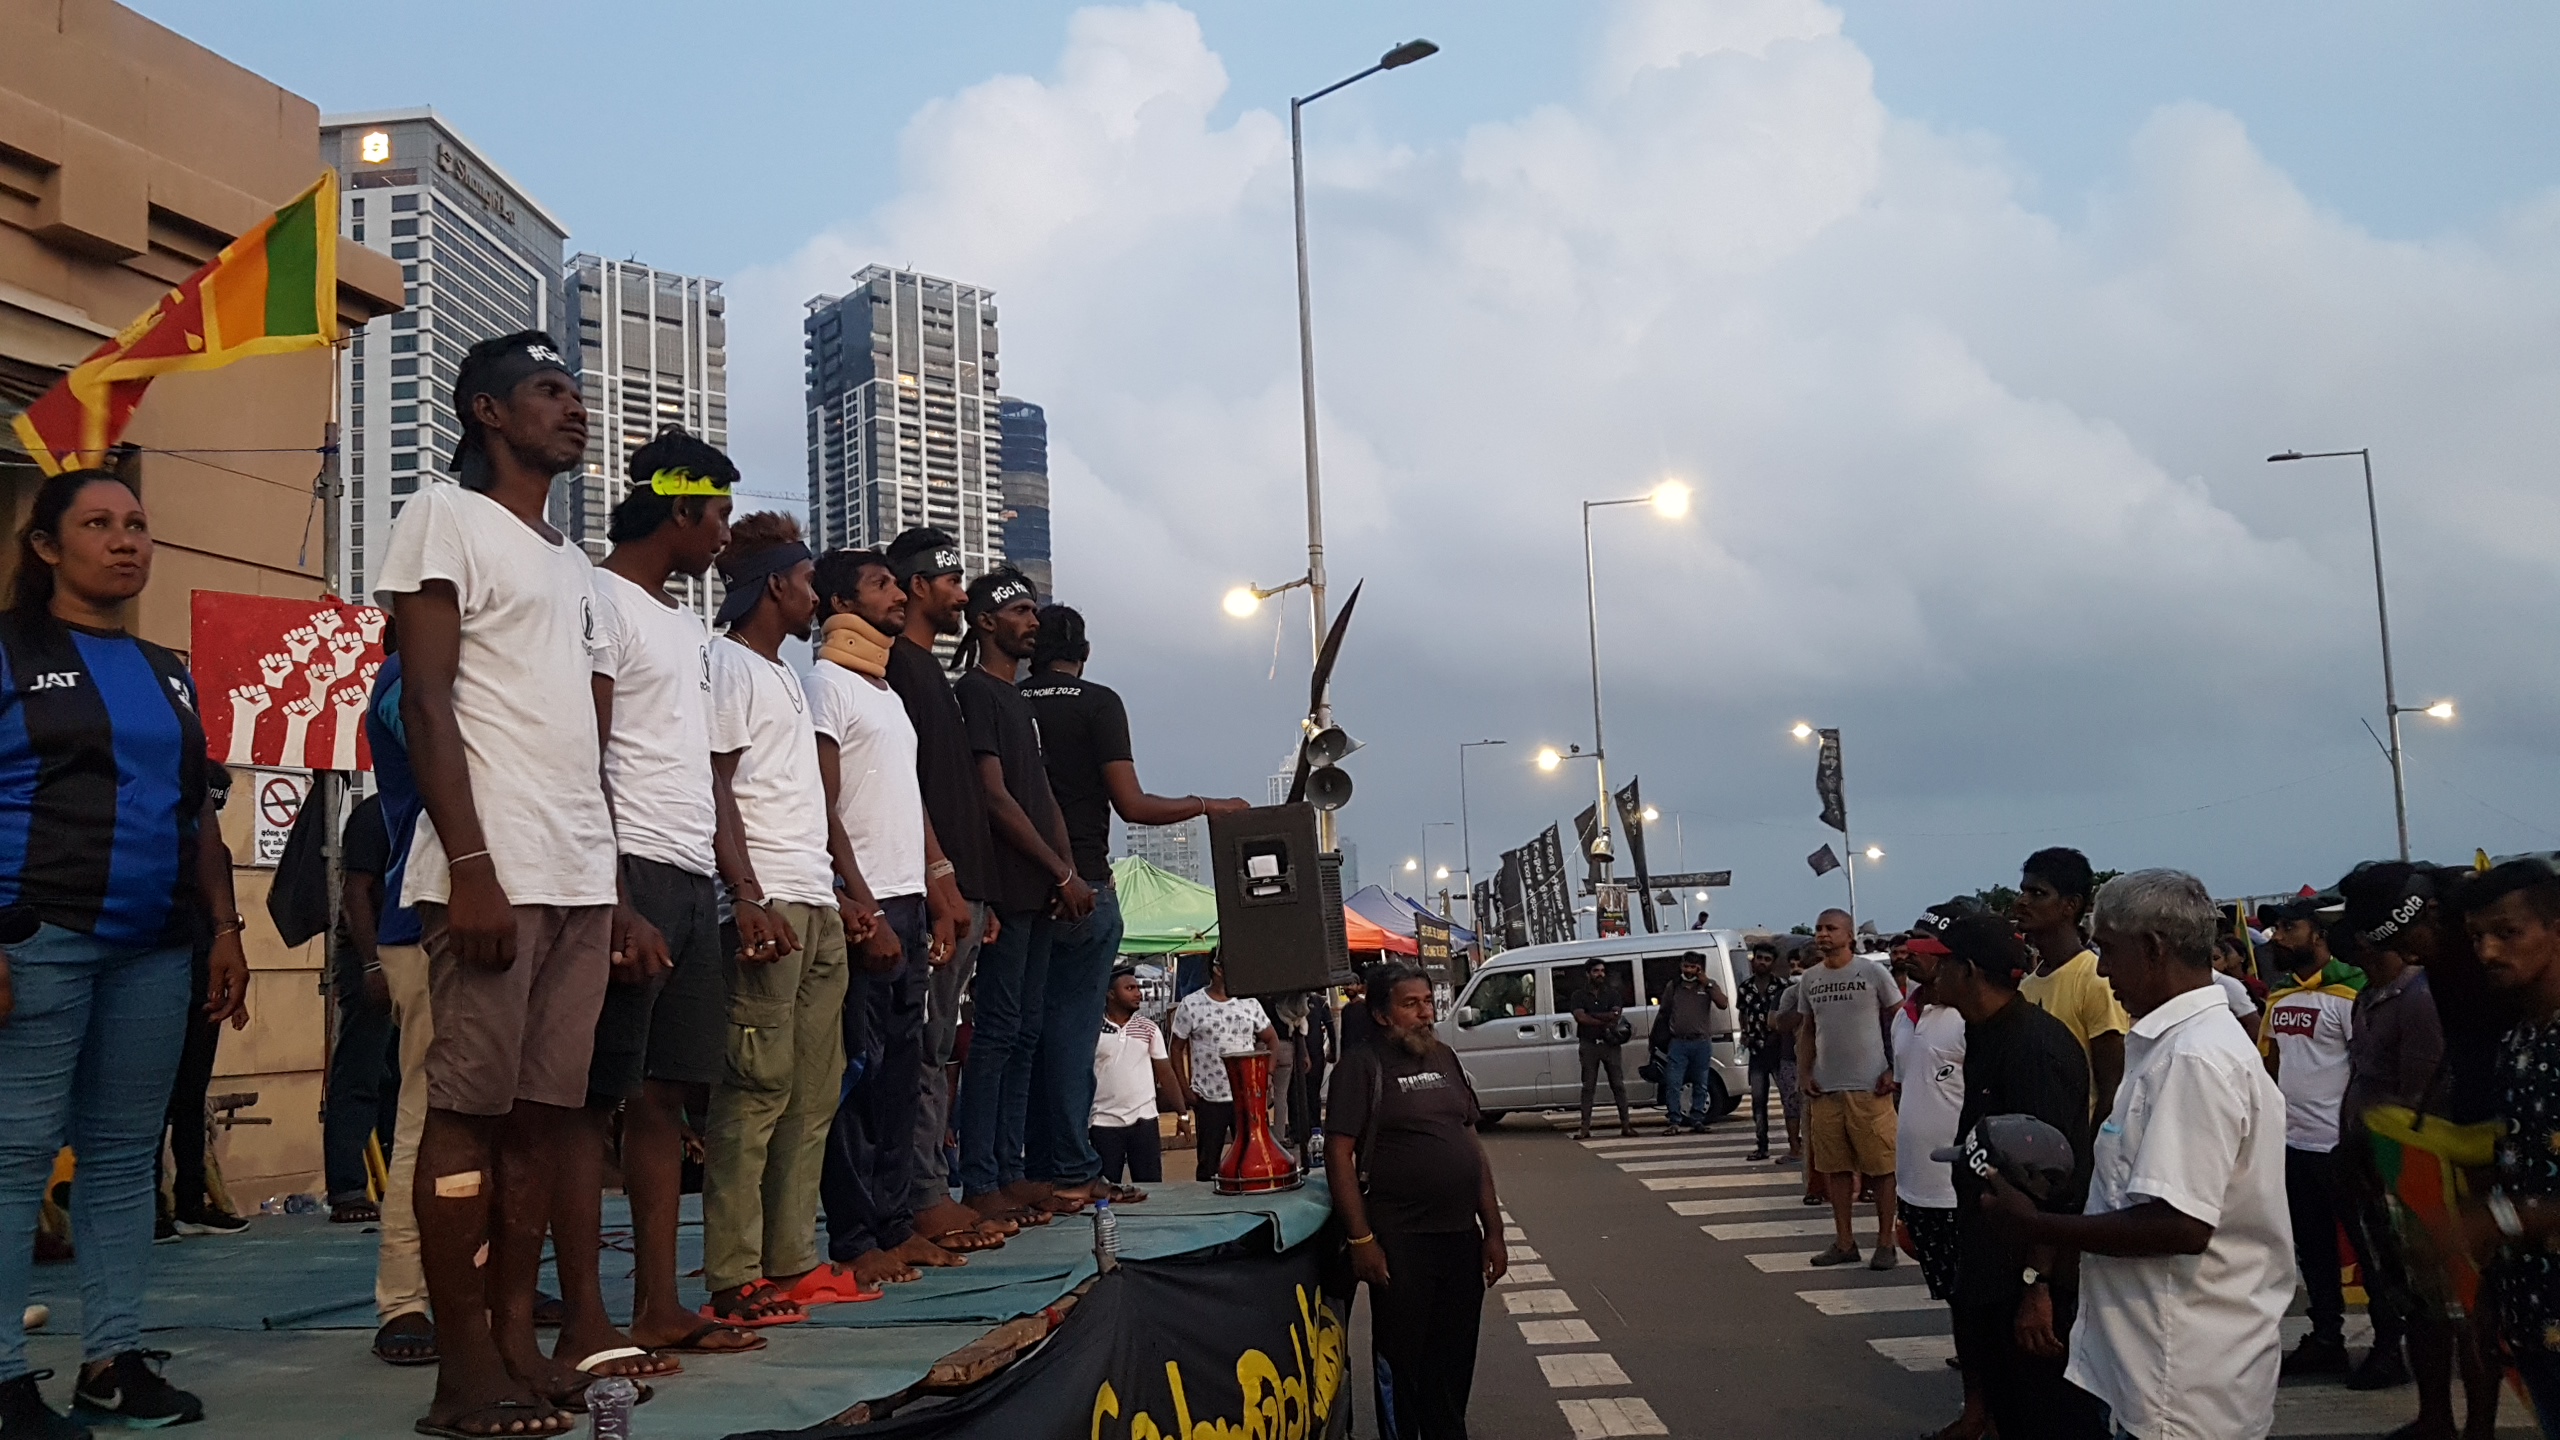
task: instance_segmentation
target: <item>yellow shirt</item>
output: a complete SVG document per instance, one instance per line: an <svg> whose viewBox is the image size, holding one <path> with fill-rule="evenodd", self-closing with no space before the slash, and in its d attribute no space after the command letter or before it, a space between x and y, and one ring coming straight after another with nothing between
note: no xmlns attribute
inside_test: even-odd
<svg viewBox="0 0 2560 1440"><path fill-rule="evenodd" d="M2099 971L2095 952L2085 949L2050 974L2031 974L2020 979L2019 994L2064 1023L2081 1045L2085 1057L2092 1039L2106 1034L2126 1034L2131 1028L2130 1018Z"/></svg>

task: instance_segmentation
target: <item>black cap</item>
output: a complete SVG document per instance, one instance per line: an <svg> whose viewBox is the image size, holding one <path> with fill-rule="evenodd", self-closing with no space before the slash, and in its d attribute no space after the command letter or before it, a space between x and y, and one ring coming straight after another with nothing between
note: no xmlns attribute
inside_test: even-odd
<svg viewBox="0 0 2560 1440"><path fill-rule="evenodd" d="M2035 965L2032 955L2005 919L1967 903L1953 901L1930 908L1920 917L1912 932L1913 949L1928 950L1932 942L1944 952L2012 985Z"/></svg>
<svg viewBox="0 0 2560 1440"><path fill-rule="evenodd" d="M1931 1152L1932 1160L1966 1165L1977 1176L1987 1177L1995 1172L2031 1197L2042 1201L2067 1182L2076 1168L2076 1158L2068 1139L2048 1122L2027 1114L2002 1114L1983 1118L1958 1146L1941 1147Z"/></svg>

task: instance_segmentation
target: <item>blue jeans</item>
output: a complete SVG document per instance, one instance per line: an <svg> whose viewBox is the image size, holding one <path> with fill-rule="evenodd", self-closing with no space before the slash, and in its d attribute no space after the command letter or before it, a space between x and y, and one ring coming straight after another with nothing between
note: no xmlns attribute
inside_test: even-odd
<svg viewBox="0 0 2560 1440"><path fill-rule="evenodd" d="M1709 1122L1713 1099L1711 1082L1713 1043L1710 1039L1673 1039L1664 1062L1662 1086L1667 1122L1674 1125L1689 1124L1702 1126ZM1695 1105L1683 1112L1684 1090L1694 1089Z"/></svg>
<svg viewBox="0 0 2560 1440"><path fill-rule="evenodd" d="M964 1197L975 1197L1025 1179L1025 1142L1033 1068L1044 1015L1053 924L1041 910L999 913L997 939L980 947L973 990L972 1029L958 1104L960 1143L959 1181Z"/></svg>
<svg viewBox="0 0 2560 1440"><path fill-rule="evenodd" d="M9 948L16 1008L0 1030L0 1314L19 1315L26 1304L40 1204L58 1151L67 1142L76 1152L78 1170L71 1188L71 1218L81 1286L84 1356L97 1361L142 1347L141 1315L155 1220L154 1172L166 1107L181 1053L190 994L188 946L128 949L48 924L29 942ZM0 1383L28 1373L23 1330L16 1324L0 1324Z"/></svg>
<svg viewBox="0 0 2560 1440"><path fill-rule="evenodd" d="M1103 1163L1089 1136L1095 1088L1094 1053L1111 973L1124 931L1115 889L1107 879L1095 886L1095 907L1082 921L1054 925L1041 1037L1035 1062L1034 1103L1026 1138L1026 1169L1030 1179L1068 1187L1081 1186L1099 1176Z"/></svg>

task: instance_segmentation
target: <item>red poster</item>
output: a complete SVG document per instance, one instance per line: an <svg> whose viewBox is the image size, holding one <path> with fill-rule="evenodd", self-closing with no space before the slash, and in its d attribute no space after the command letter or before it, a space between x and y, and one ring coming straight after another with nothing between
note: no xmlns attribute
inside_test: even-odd
<svg viewBox="0 0 2560 1440"><path fill-rule="evenodd" d="M350 771L372 768L363 722L367 699L385 654L381 642L387 616L381 609L332 599L298 600L200 590L193 592L191 670L198 689L210 757L233 766L296 767Z"/></svg>

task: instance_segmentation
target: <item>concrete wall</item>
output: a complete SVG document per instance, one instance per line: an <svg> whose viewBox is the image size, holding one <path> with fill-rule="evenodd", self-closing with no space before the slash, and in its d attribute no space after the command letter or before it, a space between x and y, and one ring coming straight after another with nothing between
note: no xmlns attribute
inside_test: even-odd
<svg viewBox="0 0 2560 1440"><path fill-rule="evenodd" d="M316 106L108 0L7 0L0 4L0 393L10 416L50 378L143 312L241 232L309 185L321 170ZM156 380L125 438L144 447L227 453L141 455L136 471L158 544L152 583L130 618L138 634L182 651L189 647L190 596L197 588L307 598L324 592L324 519L313 498L336 369L330 354L318 350ZM325 1036L321 943L287 951L264 916L267 871L243 868L237 876L253 978L249 1029L224 1035L213 1089L259 1091L255 1114L275 1123L234 1129L222 1141L223 1171L242 1205L282 1190L318 1188L320 1075ZM401 273L386 255L340 243L340 313L350 325L401 307ZM13 532L40 477L0 438L0 491ZM246 799L235 800L225 826L234 854L250 853Z"/></svg>

